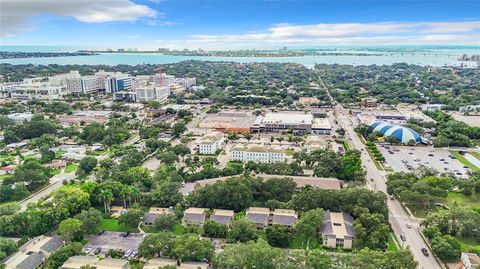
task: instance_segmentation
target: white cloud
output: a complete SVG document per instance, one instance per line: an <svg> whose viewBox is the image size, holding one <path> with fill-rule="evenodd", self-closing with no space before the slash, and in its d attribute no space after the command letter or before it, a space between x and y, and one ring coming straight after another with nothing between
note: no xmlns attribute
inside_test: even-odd
<svg viewBox="0 0 480 269"><path fill-rule="evenodd" d="M216 44L221 43L225 44L242 43L255 45L269 43L310 44L344 44L357 45L383 44L387 45L418 44L472 44L480 45L480 21L461 21L459 22L416 22L412 23L398 22L356 23L322 24L303 25L281 24L274 25L265 31L258 33L253 33L225 35L192 35L187 42L193 44Z"/></svg>
<svg viewBox="0 0 480 269"><path fill-rule="evenodd" d="M155 18L159 13L145 5L136 4L129 0L0 0L0 7L1 17L0 15L1 36L13 35L17 33L32 29L32 25L28 22L32 17L40 15L50 15L72 17L82 22L89 23L98 23L120 21L134 22L142 18Z"/></svg>

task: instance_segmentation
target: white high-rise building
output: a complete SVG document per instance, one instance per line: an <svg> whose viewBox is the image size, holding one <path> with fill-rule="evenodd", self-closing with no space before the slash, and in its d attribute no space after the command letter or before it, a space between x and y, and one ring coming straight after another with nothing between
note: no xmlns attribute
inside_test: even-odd
<svg viewBox="0 0 480 269"><path fill-rule="evenodd" d="M137 101L141 102L160 101L167 99L170 94L170 90L169 87L165 86L158 87L152 86L147 86L143 87L140 87L136 89L137 99Z"/></svg>
<svg viewBox="0 0 480 269"><path fill-rule="evenodd" d="M102 77L90 76L84 76L86 77L76 78L68 78L66 81L66 85L68 92L73 94L90 93L98 92L105 89L105 83L103 78Z"/></svg>
<svg viewBox="0 0 480 269"><path fill-rule="evenodd" d="M285 162L285 153L282 149L278 148L274 148L262 146L244 146L240 145L231 149L230 160L235 161L240 161L247 162L251 161L263 163L270 163Z"/></svg>
<svg viewBox="0 0 480 269"><path fill-rule="evenodd" d="M66 85L67 78L68 79L81 78L79 71L75 70L73 70L68 73L52 76L48 77L49 84L52 86L61 86Z"/></svg>

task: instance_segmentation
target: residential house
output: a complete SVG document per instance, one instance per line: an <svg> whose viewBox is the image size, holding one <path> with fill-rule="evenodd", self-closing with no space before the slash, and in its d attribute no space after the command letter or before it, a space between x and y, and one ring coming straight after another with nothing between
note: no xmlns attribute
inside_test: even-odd
<svg viewBox="0 0 480 269"><path fill-rule="evenodd" d="M268 226L273 225L280 225L292 228L294 227L298 219L298 215L297 214L294 210L280 209L276 209L272 211L271 221Z"/></svg>
<svg viewBox="0 0 480 269"><path fill-rule="evenodd" d="M174 210L171 208L161 208L153 207L151 208L150 208L149 212L145 213L143 219L143 224L148 226L149 225L153 225L158 216L165 215L174 215Z"/></svg>
<svg viewBox="0 0 480 269"><path fill-rule="evenodd" d="M54 252L63 246L63 241L56 235L51 237L42 235L32 239L20 247L19 251L13 255L5 261L6 269L34 269L38 268L45 263L46 259Z"/></svg>
<svg viewBox="0 0 480 269"><path fill-rule="evenodd" d="M213 214L210 217L211 220L216 222L220 224L227 225L227 227L234 218L234 211L232 210L226 210L218 209L214 209L214 210Z"/></svg>
<svg viewBox="0 0 480 269"><path fill-rule="evenodd" d="M256 226L257 230L262 230L268 227L270 215L270 209L267 208L251 207L247 209L245 218L250 221L254 222Z"/></svg>
<svg viewBox="0 0 480 269"><path fill-rule="evenodd" d="M480 256L474 253L470 253L462 252L461 255L461 257L459 265L459 269L473 269L480 268L479 266L480 262Z"/></svg>
<svg viewBox="0 0 480 269"><path fill-rule="evenodd" d="M97 269L130 269L128 260L108 258L100 260L100 259L94 256L73 256L68 258L68 259L59 269L79 269L83 267L88 265L92 266Z"/></svg>
<svg viewBox="0 0 480 269"><path fill-rule="evenodd" d="M206 216L206 213L207 209L203 208L196 208L193 207L186 209L184 213L184 217L182 219L182 225L185 226L200 226L204 224Z"/></svg>

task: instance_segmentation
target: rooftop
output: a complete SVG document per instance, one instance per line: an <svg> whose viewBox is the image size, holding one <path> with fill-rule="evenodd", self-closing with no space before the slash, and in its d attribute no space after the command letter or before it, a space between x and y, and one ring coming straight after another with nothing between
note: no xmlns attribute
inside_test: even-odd
<svg viewBox="0 0 480 269"><path fill-rule="evenodd" d="M280 148L268 147L261 145L246 146L244 145L237 145L230 150L233 151L238 151L257 152L262 152L281 153L285 153L283 152L285 151Z"/></svg>
<svg viewBox="0 0 480 269"><path fill-rule="evenodd" d="M280 112L276 113L267 113L264 118L262 123L265 124L276 124L280 123L285 124L311 124L313 120L313 118L312 114L306 114L302 112Z"/></svg>
<svg viewBox="0 0 480 269"><path fill-rule="evenodd" d="M344 212L336 212L324 211L324 223L321 229L321 233L329 235L332 234L340 238L344 238L345 236L354 237L354 232L352 224L353 218L348 214Z"/></svg>
<svg viewBox="0 0 480 269"><path fill-rule="evenodd" d="M326 118L315 118L312 125L312 128L317 129L332 129L332 127L328 119Z"/></svg>

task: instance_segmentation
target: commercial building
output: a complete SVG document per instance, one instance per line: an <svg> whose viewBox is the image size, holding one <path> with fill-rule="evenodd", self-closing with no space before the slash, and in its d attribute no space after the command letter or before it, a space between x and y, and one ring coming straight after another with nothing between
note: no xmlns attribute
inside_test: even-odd
<svg viewBox="0 0 480 269"><path fill-rule="evenodd" d="M251 207L246 210L245 218L255 223L257 230L263 230L270 226L276 225L280 225L292 228L294 227L298 219L298 215L294 210L280 209L270 210L269 208Z"/></svg>
<svg viewBox="0 0 480 269"><path fill-rule="evenodd" d="M459 265L459 269L473 269L480 268L479 266L480 264L480 256L474 253L470 253L462 252L461 255L461 257Z"/></svg>
<svg viewBox="0 0 480 269"><path fill-rule="evenodd" d="M362 99L362 103L364 107L376 107L378 102L379 101L375 98L367 97L369 98L364 98Z"/></svg>
<svg viewBox="0 0 480 269"><path fill-rule="evenodd" d="M220 224L227 225L227 227L234 218L234 211L232 210L226 210L218 209L214 209L214 211L212 215L210 216L210 220L214 221Z"/></svg>
<svg viewBox="0 0 480 269"><path fill-rule="evenodd" d="M107 258L101 260L94 256L73 256L68 258L68 259L59 269L79 269L88 265L94 268L99 269L130 269L128 260L123 259L119 259Z"/></svg>
<svg viewBox="0 0 480 269"><path fill-rule="evenodd" d="M217 151L222 149L224 144L224 137L223 133L217 131L213 131L205 136L203 138L199 143L199 153L202 154L216 154Z"/></svg>
<svg viewBox="0 0 480 269"><path fill-rule="evenodd" d="M11 99L30 100L34 99L43 100L50 100L59 99L68 93L65 86L53 86L46 82L34 82L31 80L25 80L24 83L18 84L13 90L10 94Z"/></svg>
<svg viewBox="0 0 480 269"><path fill-rule="evenodd" d="M34 269L38 268L45 263L46 259L54 252L63 246L62 240L57 236L53 236L51 237L42 235L32 239L22 246L20 247L18 252L14 254L9 258L5 261L6 269Z"/></svg>
<svg viewBox="0 0 480 269"><path fill-rule="evenodd" d="M174 215L174 211L173 208L159 208L153 207L149 209L149 212L144 214L143 220L143 224L148 226L149 225L153 225L158 217L162 215Z"/></svg>
<svg viewBox="0 0 480 269"><path fill-rule="evenodd" d="M262 146L247 146L239 145L231 148L230 159L232 161L238 161L247 162L251 161L263 163L270 163L285 162L285 153L282 149Z"/></svg>
<svg viewBox="0 0 480 269"><path fill-rule="evenodd" d="M205 223L206 213L207 209L203 208L196 208L192 207L185 210L184 215L182 219L182 225L185 226L201 226Z"/></svg>
<svg viewBox="0 0 480 269"><path fill-rule="evenodd" d="M13 113L6 116L15 123L18 124L31 121L33 114L30 112L26 112L22 113Z"/></svg>
<svg viewBox="0 0 480 269"><path fill-rule="evenodd" d="M421 142L428 143L425 139L420 136L417 132L412 129L405 127L384 122L375 122L369 126L373 127L373 132L379 131L384 137L393 137L397 139L399 143L406 144L411 144L415 145Z"/></svg>
<svg viewBox="0 0 480 269"><path fill-rule="evenodd" d="M120 73L115 73L114 75L110 76L105 79L105 88L107 93L113 93L121 91L130 91L132 88L132 82L133 82L132 78L128 75Z"/></svg>
<svg viewBox="0 0 480 269"><path fill-rule="evenodd" d="M422 105L422 111L433 111L440 110L446 105L442 104L424 104L426 105Z"/></svg>
<svg viewBox="0 0 480 269"><path fill-rule="evenodd" d="M257 117L250 111L226 110L228 111L223 111L213 114L209 114L203 121L199 123L199 128L212 129L223 132L249 133L254 122Z"/></svg>
<svg viewBox="0 0 480 269"><path fill-rule="evenodd" d="M263 119L261 123L261 131L272 132L286 132L290 130L294 133L310 133L312 128L313 116L312 114L298 113L278 112L280 113L267 113Z"/></svg>
<svg viewBox="0 0 480 269"><path fill-rule="evenodd" d="M311 129L313 134L322 135L330 135L332 130L332 127L328 119L329 118L315 118L313 121L313 123Z"/></svg>
<svg viewBox="0 0 480 269"><path fill-rule="evenodd" d="M140 102L161 101L166 100L170 94L170 91L169 87L165 86L144 86L136 89L136 93L137 95L136 99L139 103Z"/></svg>
<svg viewBox="0 0 480 269"><path fill-rule="evenodd" d="M68 73L61 74L53 76L48 77L48 82L53 86L62 86L66 85L66 82L68 79L81 78L81 76L78 70L73 70Z"/></svg>
<svg viewBox="0 0 480 269"><path fill-rule="evenodd" d="M352 223L353 219L350 215L344 212L331 212L327 210L324 213L324 222L320 230L320 234L322 237L323 244L325 247L351 249L352 247L354 236L354 231Z"/></svg>

